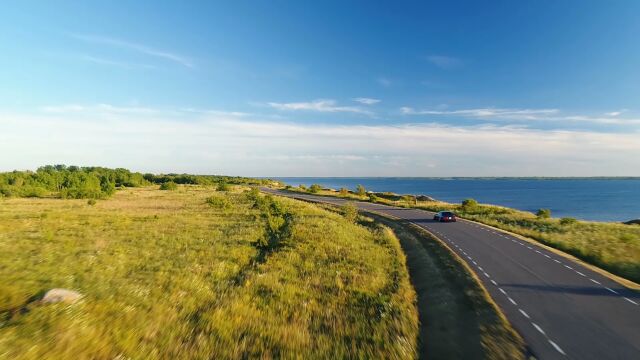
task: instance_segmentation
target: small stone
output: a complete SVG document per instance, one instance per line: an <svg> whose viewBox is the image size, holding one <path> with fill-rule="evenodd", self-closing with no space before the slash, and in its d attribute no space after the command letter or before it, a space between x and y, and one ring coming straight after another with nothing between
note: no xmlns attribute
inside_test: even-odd
<svg viewBox="0 0 640 360"><path fill-rule="evenodd" d="M42 299L41 302L45 304L65 302L66 303L74 303L83 297L81 294L75 291L61 288L57 288L47 291Z"/></svg>

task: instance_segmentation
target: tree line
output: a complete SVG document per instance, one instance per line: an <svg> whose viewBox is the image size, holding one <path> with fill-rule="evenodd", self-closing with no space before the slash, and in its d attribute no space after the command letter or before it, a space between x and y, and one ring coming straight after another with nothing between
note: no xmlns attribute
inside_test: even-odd
<svg viewBox="0 0 640 360"><path fill-rule="evenodd" d="M47 165L39 168L35 171L16 171L0 173L0 197L52 197L78 199L82 198L97 199L109 198L118 188L129 187L139 187L172 182L178 184L205 185L234 184L263 185L271 180L212 175L168 174L157 174L133 172L123 168L112 169L103 167L86 167L59 165Z"/></svg>

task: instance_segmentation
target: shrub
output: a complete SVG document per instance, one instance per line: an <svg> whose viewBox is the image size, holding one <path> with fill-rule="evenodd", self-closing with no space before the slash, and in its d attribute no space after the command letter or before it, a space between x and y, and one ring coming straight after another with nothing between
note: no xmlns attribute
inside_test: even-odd
<svg viewBox="0 0 640 360"><path fill-rule="evenodd" d="M306 191L307 189L307 188L304 184L300 184L299 187L300 190Z"/></svg>
<svg viewBox="0 0 640 360"><path fill-rule="evenodd" d="M342 213L346 220L350 221L355 223L357 219L358 215L358 209L354 203L352 202L347 202L346 204L342 206Z"/></svg>
<svg viewBox="0 0 640 360"><path fill-rule="evenodd" d="M470 198L463 200L461 204L462 204L462 208L465 210L469 210L477 207L478 206L478 202L474 199Z"/></svg>
<svg viewBox="0 0 640 360"><path fill-rule="evenodd" d="M343 196L347 196L349 192L348 189L347 189L343 187L343 188L340 189L339 194L339 195L345 197Z"/></svg>
<svg viewBox="0 0 640 360"><path fill-rule="evenodd" d="M97 204L95 203L97 203L95 199L89 199L87 202L88 205L93 206Z"/></svg>
<svg viewBox="0 0 640 360"><path fill-rule="evenodd" d="M231 207L231 203L230 202L226 197L220 196L213 196L209 197L205 200L208 205L225 210Z"/></svg>
<svg viewBox="0 0 640 360"><path fill-rule="evenodd" d="M364 186L359 184L358 184L356 188L356 193L360 196L365 196L366 194L366 190Z"/></svg>
<svg viewBox="0 0 640 360"><path fill-rule="evenodd" d="M409 195L405 195L404 197L403 195L403 199L407 204L412 205L410 204L417 205L417 199L415 196Z"/></svg>
<svg viewBox="0 0 640 360"><path fill-rule="evenodd" d="M536 216L539 218L546 219L551 217L551 210L549 209L545 209L541 208L536 212Z"/></svg>
<svg viewBox="0 0 640 360"><path fill-rule="evenodd" d="M229 191L231 190L231 186L225 182L220 182L217 187L217 191Z"/></svg>
<svg viewBox="0 0 640 360"><path fill-rule="evenodd" d="M560 219L560 224L563 225L570 225L575 223L578 221L574 218L568 217L564 217Z"/></svg>
<svg viewBox="0 0 640 360"><path fill-rule="evenodd" d="M372 193L373 194L369 194L369 201L374 202L378 201L379 199L380 198L376 195Z"/></svg>
<svg viewBox="0 0 640 360"><path fill-rule="evenodd" d="M311 193L317 193L323 188L318 184L312 184L309 189L308 191Z"/></svg>
<svg viewBox="0 0 640 360"><path fill-rule="evenodd" d="M160 185L160 190L177 190L177 185L175 182L171 181L167 182L165 182Z"/></svg>

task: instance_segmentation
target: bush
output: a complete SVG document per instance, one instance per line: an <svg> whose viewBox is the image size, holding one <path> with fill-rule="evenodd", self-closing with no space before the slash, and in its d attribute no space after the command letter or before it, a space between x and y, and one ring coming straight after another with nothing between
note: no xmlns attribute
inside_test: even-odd
<svg viewBox="0 0 640 360"><path fill-rule="evenodd" d="M171 181L163 183L160 186L160 190L169 190L174 191L172 190L177 190L177 185L175 182Z"/></svg>
<svg viewBox="0 0 640 360"><path fill-rule="evenodd" d="M536 216L539 218L546 219L551 217L551 210L549 209L545 209L541 208L536 212Z"/></svg>
<svg viewBox="0 0 640 360"><path fill-rule="evenodd" d="M97 203L95 199L89 199L87 202L88 205L93 206L97 204L95 203Z"/></svg>
<svg viewBox="0 0 640 360"><path fill-rule="evenodd" d="M358 215L358 209L354 203L352 202L347 202L346 204L342 206L342 213L346 220L355 223L357 219Z"/></svg>
<svg viewBox="0 0 640 360"><path fill-rule="evenodd" d="M308 190L307 189L307 188L304 184L300 184L299 186L299 190L300 189L304 191Z"/></svg>
<svg viewBox="0 0 640 360"><path fill-rule="evenodd" d="M358 194L360 196L365 196L366 194L366 190L364 186L359 184L358 184L356 188L356 194Z"/></svg>
<svg viewBox="0 0 640 360"><path fill-rule="evenodd" d="M373 202L377 202L379 199L380 198L376 195L372 193L373 194L369 194L369 201Z"/></svg>
<svg viewBox="0 0 640 360"><path fill-rule="evenodd" d="M217 187L217 191L229 191L231 190L231 186L225 182L220 182Z"/></svg>
<svg viewBox="0 0 640 360"><path fill-rule="evenodd" d="M465 210L469 210L474 208L478 206L479 205L477 201L475 199L469 198L464 200L463 200L461 204L462 204L462 208Z"/></svg>
<svg viewBox="0 0 640 360"><path fill-rule="evenodd" d="M323 188L318 184L312 184L309 189L308 191L311 193L317 193Z"/></svg>
<svg viewBox="0 0 640 360"><path fill-rule="evenodd" d="M339 191L339 195L344 197L348 195L349 192L348 189L347 189L343 187Z"/></svg>
<svg viewBox="0 0 640 360"><path fill-rule="evenodd" d="M569 225L573 224L577 222L577 219L569 217L564 217L560 219L560 224L563 225Z"/></svg>
<svg viewBox="0 0 640 360"><path fill-rule="evenodd" d="M226 197L220 196L213 196L209 197L205 200L207 204L213 207L220 208L225 210L231 207L231 203L230 202Z"/></svg>

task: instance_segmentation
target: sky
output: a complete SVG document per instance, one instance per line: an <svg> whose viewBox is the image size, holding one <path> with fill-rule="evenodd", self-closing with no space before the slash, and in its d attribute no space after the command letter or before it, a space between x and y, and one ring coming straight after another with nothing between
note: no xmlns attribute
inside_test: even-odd
<svg viewBox="0 0 640 360"><path fill-rule="evenodd" d="M194 1L160 1L14 2L2 6L0 19L0 170L33 169L46 164L123 167L142 172L216 174L275 177L282 176L640 176L640 9L639 1L546 0L498 1Z"/></svg>

